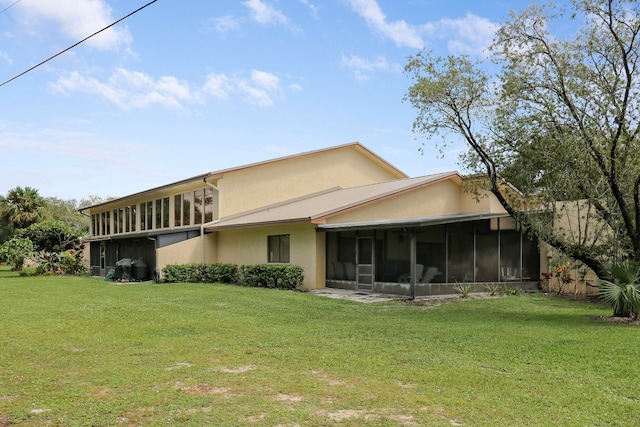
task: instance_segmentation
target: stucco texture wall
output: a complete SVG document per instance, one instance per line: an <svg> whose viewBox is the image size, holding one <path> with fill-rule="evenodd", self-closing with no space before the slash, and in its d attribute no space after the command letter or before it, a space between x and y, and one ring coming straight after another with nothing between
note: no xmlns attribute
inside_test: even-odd
<svg viewBox="0 0 640 427"><path fill-rule="evenodd" d="M317 264L317 260L320 256L324 260L324 253L318 255L318 250L324 249L324 243L312 224L301 224L295 225L223 230L216 232L217 251L218 255L216 262L225 263L234 263L239 265L256 264L267 264L268 236L275 235L290 234L290 264L301 266L304 270L304 279L303 288L308 289L313 289L324 286L324 274L323 263ZM320 273L316 268L322 269Z"/></svg>
<svg viewBox="0 0 640 427"><path fill-rule="evenodd" d="M492 197L485 197L476 202L473 195L465 192L460 185L457 179L448 179L422 188L416 189L345 212L328 218L326 223L332 223L366 221L407 218L478 212L505 212L502 208L491 203Z"/></svg>
<svg viewBox="0 0 640 427"><path fill-rule="evenodd" d="M169 264L177 264L198 263L202 262L202 240L200 237L196 237L158 249L156 251L156 266L160 270ZM210 248L211 252L214 249Z"/></svg>
<svg viewBox="0 0 640 427"><path fill-rule="evenodd" d="M219 180L221 217L230 215L298 197L338 186L349 187L387 181L399 178L398 173L381 166L379 162L355 148L345 148L317 153L312 156L301 156L273 163L269 163L252 168L235 170L227 173Z"/></svg>

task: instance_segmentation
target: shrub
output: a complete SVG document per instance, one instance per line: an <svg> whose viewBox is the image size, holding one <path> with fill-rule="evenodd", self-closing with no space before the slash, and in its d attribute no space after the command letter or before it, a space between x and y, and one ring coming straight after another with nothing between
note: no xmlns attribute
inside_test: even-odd
<svg viewBox="0 0 640 427"><path fill-rule="evenodd" d="M485 287L488 292L490 296L495 296L501 293L501 285L497 283L489 283L491 284L486 284Z"/></svg>
<svg viewBox="0 0 640 427"><path fill-rule="evenodd" d="M220 263L214 264L205 264L193 263L195 264L168 265L162 269L162 281L170 283L182 282L199 283L238 283L238 267L234 264L224 264Z"/></svg>
<svg viewBox="0 0 640 427"><path fill-rule="evenodd" d="M281 265L259 264L257 265L243 265L240 269L241 284L245 286L286 289L291 290L296 289L302 285L304 276L302 267L294 265Z"/></svg>
<svg viewBox="0 0 640 427"><path fill-rule="evenodd" d="M23 267L26 258L28 258L32 256L34 252L34 248L32 243L29 239L23 238L13 238L0 245L0 258L4 259L8 263L13 265L14 271L21 271Z"/></svg>
<svg viewBox="0 0 640 427"><path fill-rule="evenodd" d="M162 270L162 281L168 283L186 282L191 283L238 283L244 286L286 289L295 289L301 286L304 278L302 267L293 265L277 265L265 264L238 266L234 264L220 264L197 264L167 265Z"/></svg>
<svg viewBox="0 0 640 427"><path fill-rule="evenodd" d="M470 295L471 285L468 283L456 283L458 284L454 285L454 290L459 293L460 293L462 298L466 298Z"/></svg>
<svg viewBox="0 0 640 427"><path fill-rule="evenodd" d="M607 280L601 280L599 286L599 297L606 303L612 306L615 317L629 317L636 318L640 313L640 267L629 262L614 265L610 270L611 281Z"/></svg>

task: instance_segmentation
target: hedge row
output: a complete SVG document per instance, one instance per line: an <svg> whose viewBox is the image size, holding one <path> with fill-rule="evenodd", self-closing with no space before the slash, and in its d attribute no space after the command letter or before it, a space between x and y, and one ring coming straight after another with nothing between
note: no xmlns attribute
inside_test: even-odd
<svg viewBox="0 0 640 427"><path fill-rule="evenodd" d="M259 287L285 289L292 290L301 286L303 282L304 276L302 267L295 265L281 265L260 264L256 265L245 265L240 267L241 285L253 287Z"/></svg>
<svg viewBox="0 0 640 427"><path fill-rule="evenodd" d="M237 266L236 264L196 264L168 265L162 269L162 281L169 283L183 282L196 283L235 283L243 286L288 289L296 289L302 285L304 276L302 267L294 265L278 265L266 264Z"/></svg>
<svg viewBox="0 0 640 427"><path fill-rule="evenodd" d="M204 264L192 263L194 264L168 265L162 269L162 278L163 282L172 283L180 282L199 283L238 283L238 267L234 264Z"/></svg>

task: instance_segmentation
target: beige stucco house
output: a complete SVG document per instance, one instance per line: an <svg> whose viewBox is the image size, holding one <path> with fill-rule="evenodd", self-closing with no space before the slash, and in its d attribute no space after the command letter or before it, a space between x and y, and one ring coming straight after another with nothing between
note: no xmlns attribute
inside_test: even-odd
<svg viewBox="0 0 640 427"><path fill-rule="evenodd" d="M522 288L537 287L541 260L537 242L527 239L490 193L480 198L463 191L463 177L454 172L411 178L358 142L204 174L86 208L85 212L91 216L90 263L93 274L103 275L121 259L139 260L141 279L169 264L192 263L233 263L237 264L288 263L302 266L305 272L304 287L308 289L331 287L409 295L450 294L454 283L465 282L478 286L488 283L502 283Z"/></svg>

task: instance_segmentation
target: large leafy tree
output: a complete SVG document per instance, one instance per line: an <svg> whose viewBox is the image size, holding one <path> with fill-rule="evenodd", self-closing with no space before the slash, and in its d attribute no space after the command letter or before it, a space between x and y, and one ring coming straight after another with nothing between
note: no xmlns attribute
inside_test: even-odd
<svg viewBox="0 0 640 427"><path fill-rule="evenodd" d="M411 57L405 70L414 77L406 97L418 111L413 131L428 136L443 135L464 140L470 150L461 157L464 167L487 176L486 185L506 210L516 218L525 230L542 239L561 252L586 264L601 278L609 277L607 263L616 255L640 261L640 68L640 7L635 0L573 0L571 10L563 10L553 4L531 7L512 16L498 31L492 47L493 66L475 62L466 56L435 58L425 51ZM561 37L553 33L554 28L567 32L567 23L578 28L574 34ZM512 183L521 191L518 198L509 193L505 181ZM553 27L561 21L566 25Z"/></svg>
<svg viewBox="0 0 640 427"><path fill-rule="evenodd" d="M33 224L27 228L18 231L19 237L30 242L33 249L32 254L32 258L39 266L41 271L46 272L64 271L70 273L76 273L82 268L81 243L81 237L86 233L82 230L71 226L65 222L53 220L55 221L45 221Z"/></svg>
<svg viewBox="0 0 640 427"><path fill-rule="evenodd" d="M83 201L79 202L74 199L64 200L54 197L49 197L45 199L46 203L45 207L46 213L46 218L55 221L62 221L71 226L88 232L89 228L89 218L78 211L82 206Z"/></svg>
<svg viewBox="0 0 640 427"><path fill-rule="evenodd" d="M23 229L37 222L45 216L45 199L40 196L37 189L30 187L22 187L18 186L8 191L6 198L0 195L0 215L3 220L17 229Z"/></svg>

